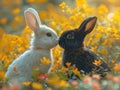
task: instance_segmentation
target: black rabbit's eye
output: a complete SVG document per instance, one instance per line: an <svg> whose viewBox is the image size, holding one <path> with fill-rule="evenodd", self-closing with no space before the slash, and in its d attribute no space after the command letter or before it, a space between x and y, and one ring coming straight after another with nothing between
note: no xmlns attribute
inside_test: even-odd
<svg viewBox="0 0 120 90"><path fill-rule="evenodd" d="M46 33L47 36L50 37L53 35L50 33Z"/></svg>
<svg viewBox="0 0 120 90"><path fill-rule="evenodd" d="M68 34L67 37L67 39L74 39L74 35L70 34Z"/></svg>

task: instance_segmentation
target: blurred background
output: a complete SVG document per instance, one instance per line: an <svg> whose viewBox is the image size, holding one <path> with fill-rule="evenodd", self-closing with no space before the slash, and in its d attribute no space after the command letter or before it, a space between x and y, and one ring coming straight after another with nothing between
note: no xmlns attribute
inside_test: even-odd
<svg viewBox="0 0 120 90"><path fill-rule="evenodd" d="M59 8L59 4L64 1L65 2L72 8L74 8L75 4L75 0L13 0L15 1L11 0L0 0L0 29L5 31L7 33L19 35L23 31L25 27L24 14L24 10L28 8L28 7L32 7L36 9L39 13L40 12L44 13L45 10L46 12L48 8L50 9L53 4L54 8ZM115 12L113 11L120 6L120 0L87 0L87 1L91 7L97 7L101 5L102 4L103 4L108 7L109 13L111 12ZM44 18L44 19L48 19L46 18L48 17Z"/></svg>
<svg viewBox="0 0 120 90"><path fill-rule="evenodd" d="M85 38L85 46L87 47L103 58L104 61L110 66L112 73L116 75L120 75L120 63L117 62L120 62L120 0L0 0L0 80L3 80L4 78L5 73L10 63L25 51L29 49L32 30L31 30L26 26L24 18L24 12L27 8L31 7L36 9L40 17L42 24L44 24L52 28L60 35L64 31L73 29L78 28L81 22L86 18L90 16L94 16L98 17L97 23L94 31ZM63 49L58 46L59 47L57 47L53 49L55 63L54 65L56 70L56 67L61 64L62 59L62 55ZM113 84L108 88L111 88L107 90L109 90L114 86L117 84ZM118 85L120 85L119 82Z"/></svg>

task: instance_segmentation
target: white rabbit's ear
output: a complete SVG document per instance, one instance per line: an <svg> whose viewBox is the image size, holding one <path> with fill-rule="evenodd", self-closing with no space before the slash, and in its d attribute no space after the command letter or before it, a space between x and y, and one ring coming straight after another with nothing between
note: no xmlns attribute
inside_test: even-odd
<svg viewBox="0 0 120 90"><path fill-rule="evenodd" d="M29 9L25 10L24 14L26 23L31 29L35 31L35 29L36 31L39 26L40 24L41 26L41 22L38 14L35 9L31 8L27 8Z"/></svg>

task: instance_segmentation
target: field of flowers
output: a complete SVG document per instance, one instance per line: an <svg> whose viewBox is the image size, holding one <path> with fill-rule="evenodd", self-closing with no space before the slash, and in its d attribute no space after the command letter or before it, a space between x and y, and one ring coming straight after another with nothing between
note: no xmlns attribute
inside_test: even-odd
<svg viewBox="0 0 120 90"><path fill-rule="evenodd" d="M113 7L116 9L112 10L106 5L102 4L96 7L89 4L88 4L86 0L75 0L75 4L71 6L64 2L63 2L58 5L57 6L49 3L46 4L46 8L47 9L38 11L42 22L43 23L49 26L55 30L59 35L60 36L62 32L66 31L67 30L77 28L84 19L90 16L97 16L98 18L97 24L92 33L89 34L85 39L85 46L94 51L97 55L101 56L111 69L111 71L106 77L101 79L98 75L94 74L96 75L91 76L81 75L76 68L72 68L72 70L68 68L66 68L61 65L63 48L62 50L62 48L58 46L53 49L54 61L54 66L52 67L52 71L50 74L46 74L40 75L38 71L33 71L33 81L31 82L25 82L21 83L25 86L25 90L120 90L120 7ZM0 88L2 88L2 90L19 90L19 85L15 83L12 87L8 87L6 83L7 83L7 81L4 77L7 68L12 61L20 55L26 50L29 49L29 45L31 37L32 32L28 26L25 26L25 23L23 13L22 15L18 15L21 11L21 7L17 8L16 8L11 12L14 16L13 21L9 22L6 17L1 18L0 21L0 74ZM81 80L73 80L73 81L69 83L67 78L64 73L69 70L70 73L79 74L81 78ZM20 31L21 27L25 27L24 28L21 32L23 32L19 35L6 33L4 29L6 29L5 27L12 29L13 26L14 31L19 30ZM31 3L37 3L38 5L48 1L46 0L26 0L26 2ZM43 60L42 65L47 65L51 62L45 58L43 58ZM49 87L45 88L43 84L41 84L43 81L47 83ZM6 5L10 6L4 1L6 0L1 0L3 1L2 5ZM17 66L13 69L17 72ZM24 23L24 26L19 25L20 23ZM20 0L16 0L18 5ZM70 63L67 63L68 67L70 66ZM96 62L97 65L100 62ZM111 0L111 3L115 3L113 2Z"/></svg>

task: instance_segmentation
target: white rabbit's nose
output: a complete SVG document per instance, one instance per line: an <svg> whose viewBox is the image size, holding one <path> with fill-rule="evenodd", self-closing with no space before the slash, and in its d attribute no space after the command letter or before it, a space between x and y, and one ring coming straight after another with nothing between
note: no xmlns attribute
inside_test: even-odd
<svg viewBox="0 0 120 90"><path fill-rule="evenodd" d="M58 37L54 39L56 40L55 41L56 45L57 45L59 41L59 37Z"/></svg>
<svg viewBox="0 0 120 90"><path fill-rule="evenodd" d="M56 40L57 42L59 39L59 37L57 37Z"/></svg>

